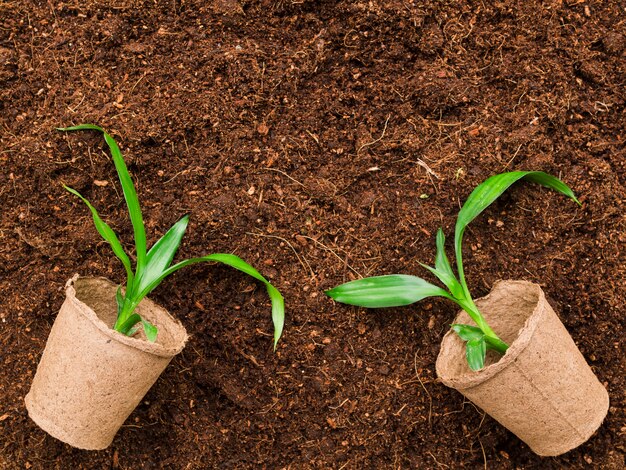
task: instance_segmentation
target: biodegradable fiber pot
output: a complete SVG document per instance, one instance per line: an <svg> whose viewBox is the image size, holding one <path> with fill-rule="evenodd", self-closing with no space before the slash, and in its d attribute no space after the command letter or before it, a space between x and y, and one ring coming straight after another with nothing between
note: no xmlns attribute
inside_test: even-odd
<svg viewBox="0 0 626 470"><path fill-rule="evenodd" d="M103 278L80 278L76 276L66 284L66 298L54 323L30 390L25 399L28 412L33 421L52 436L78 448L93 450L104 449L110 445L117 431L173 357L182 350L187 339L187 334L183 326L162 308L146 298L140 304L136 312L159 328L156 343L147 342L144 336L128 337L112 329L116 316L116 285Z"/></svg>
<svg viewBox="0 0 626 470"><path fill-rule="evenodd" d="M452 330L444 336L436 365L437 373L444 384L460 392L525 442L537 454L543 456L555 456L566 452L585 442L598 428L606 415L609 404L608 393L595 376L564 326L548 303L541 288L535 284L523 281L501 281L496 283L489 295L475 302L492 328L511 346L501 359L488 353L486 367L477 372L470 371L466 361L464 344ZM455 323L472 322L464 311L456 317Z"/></svg>

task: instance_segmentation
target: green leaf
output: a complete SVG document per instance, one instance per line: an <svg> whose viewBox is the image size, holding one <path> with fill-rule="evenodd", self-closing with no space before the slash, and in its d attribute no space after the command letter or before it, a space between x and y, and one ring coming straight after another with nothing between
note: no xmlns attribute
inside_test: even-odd
<svg viewBox="0 0 626 470"><path fill-rule="evenodd" d="M157 327L152 324L148 321L142 318L141 322L142 326L143 326L146 337L150 342L155 342L157 337L158 330Z"/></svg>
<svg viewBox="0 0 626 470"><path fill-rule="evenodd" d="M137 330L132 331L134 326L142 321L140 315L133 313L124 321L118 326L117 323L115 329L119 332L125 335L129 335L133 334Z"/></svg>
<svg viewBox="0 0 626 470"><path fill-rule="evenodd" d="M277 344L282 334L284 326L284 310L285 312L284 299L280 293L273 285L266 281L265 285L272 304L272 320L274 327L274 350L276 350Z"/></svg>
<svg viewBox="0 0 626 470"><path fill-rule="evenodd" d="M136 278L134 292L140 293L161 275L170 265L179 247L186 230L188 224L189 216L185 215L164 234L147 253L146 264L144 269Z"/></svg>
<svg viewBox="0 0 626 470"><path fill-rule="evenodd" d="M452 280L449 276L449 275L438 270L430 266L423 263L419 263L420 265L421 266L430 272L440 280L444 285L450 289L450 286L448 284L452 285Z"/></svg>
<svg viewBox="0 0 626 470"><path fill-rule="evenodd" d="M451 267L447 256L445 250L445 236L442 228L439 228L437 232L436 239L436 249L435 268L439 271L445 273L454 278L454 274Z"/></svg>
<svg viewBox="0 0 626 470"><path fill-rule="evenodd" d="M118 286L116 293L117 314L117 315L119 319L119 316L122 311L124 303L124 299L121 293L121 286Z"/></svg>
<svg viewBox="0 0 626 470"><path fill-rule="evenodd" d="M125 334L130 337L131 337L136 334L139 329L142 325L140 321L139 323L137 323Z"/></svg>
<svg viewBox="0 0 626 470"><path fill-rule="evenodd" d="M138 299L141 299L155 288L168 276L182 268L194 264L204 262L219 262L228 265L245 273L262 282L266 288L272 304L272 317L274 328L274 349L276 349L276 345L282 334L284 323L284 300L280 292L253 267L235 255L221 253L217 253L201 257L189 259L178 263L165 270L162 274L146 287L138 293Z"/></svg>
<svg viewBox="0 0 626 470"><path fill-rule="evenodd" d="M420 263L422 267L424 267L437 277L449 290L455 298L460 299L464 298L462 286L456 278L450 264L445 251L445 237L442 229L440 227L437 233L436 242L437 252L436 250L435 269L427 265Z"/></svg>
<svg viewBox="0 0 626 470"><path fill-rule="evenodd" d="M143 269L146 261L146 236L140 207L137 195L131 178L118 145L113 138L100 127L92 124L81 124L81 125L64 128L58 128L58 130L63 131L96 130L102 133L111 153L123 191L133 228L137 258L137 271L138 275Z"/></svg>
<svg viewBox="0 0 626 470"><path fill-rule="evenodd" d="M157 327L152 324L146 320L142 319L133 326L125 333L127 336L131 336L135 335L140 328L143 327L147 340L151 342L155 342L157 337L158 331Z"/></svg>
<svg viewBox="0 0 626 470"><path fill-rule="evenodd" d="M476 371L480 370L484 365L485 358L486 352L486 344L483 337L479 338L475 338L467 341L466 346L466 358L469 366L471 370Z"/></svg>
<svg viewBox="0 0 626 470"><path fill-rule="evenodd" d="M325 293L338 302L370 308L393 307L408 305L414 303L427 297L440 296L452 299L450 295L443 289L415 276L394 274L361 279L349 282L329 290Z"/></svg>
<svg viewBox="0 0 626 470"><path fill-rule="evenodd" d="M473 339L478 339L483 338L484 334L480 328L474 326L462 324L453 324L451 327L452 330L457 333L460 338L465 341L469 341Z"/></svg>
<svg viewBox="0 0 626 470"><path fill-rule="evenodd" d="M509 345L497 337L492 337L485 334L484 340L485 338L487 349L496 351L501 354L504 355L508 349Z"/></svg>
<svg viewBox="0 0 626 470"><path fill-rule="evenodd" d="M462 259L462 240L466 227L492 203L513 184L519 180L523 179L534 182L555 190L569 197L576 202L580 204L573 192L567 185L557 178L541 171L514 171L491 176L481 184L474 189L459 212L455 228L455 242L454 240L457 267L460 281L466 297L471 298L470 294L465 281Z"/></svg>
<svg viewBox="0 0 626 470"><path fill-rule="evenodd" d="M124 266L129 280L132 282L133 274L130 261L113 229L101 219L97 211L86 198L85 198L77 191L65 185L63 186L67 191L80 198L88 207L91 212L95 227L105 241L109 243L114 253L120 260Z"/></svg>

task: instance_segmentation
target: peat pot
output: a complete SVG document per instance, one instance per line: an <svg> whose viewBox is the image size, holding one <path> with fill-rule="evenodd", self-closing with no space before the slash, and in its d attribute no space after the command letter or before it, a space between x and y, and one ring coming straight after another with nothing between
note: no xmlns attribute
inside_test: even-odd
<svg viewBox="0 0 626 470"><path fill-rule="evenodd" d="M115 297L117 286L103 278L80 278L76 276L66 284L66 298L53 325L29 392L25 398L28 413L35 423L52 436L77 448L92 450L104 449L110 445L117 431L159 376L173 357L183 349L188 336L184 327L165 310L146 298L138 306L137 313L158 327L158 336L155 343L148 342L142 332L134 337L128 337L112 329L116 318L117 310Z"/></svg>
<svg viewBox="0 0 626 470"><path fill-rule="evenodd" d="M537 455L554 456L567 452L585 442L598 429L607 413L609 402L608 393L595 376L564 326L548 303L539 285L523 281L501 281L496 283L489 295L475 302L492 328L510 347L502 358L489 351L485 368L475 372L471 371L466 363L464 342L451 330L444 336L436 365L437 374L444 384L457 390L525 442ZM461 311L454 323L471 323L469 316Z"/></svg>

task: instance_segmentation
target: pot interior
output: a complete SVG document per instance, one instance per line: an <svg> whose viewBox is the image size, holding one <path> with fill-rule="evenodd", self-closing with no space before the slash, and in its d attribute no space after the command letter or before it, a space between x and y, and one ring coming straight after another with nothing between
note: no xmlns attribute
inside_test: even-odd
<svg viewBox="0 0 626 470"><path fill-rule="evenodd" d="M76 298L91 308L96 314L99 319L106 324L109 328L113 328L117 315L117 304L115 298L117 287L112 284L96 278L79 278L74 282L74 286L76 293Z"/></svg>
<svg viewBox="0 0 626 470"><path fill-rule="evenodd" d="M518 338L520 331L525 325L528 319L532 316L539 301L541 291L538 285L522 281L507 281L496 283L489 295L477 300L476 304L491 327L501 339L510 345ZM463 312L470 324L474 324L467 315Z"/></svg>
<svg viewBox="0 0 626 470"><path fill-rule="evenodd" d="M476 305L496 334L511 347L517 341L515 348L511 348L518 354L526 346L519 343L521 331L536 328L536 323L528 321L536 314L538 304L542 293L540 287L536 284L524 281L500 281L494 285L493 290L486 296L475 301ZM444 338L437 366L438 371L445 371L445 376L450 378L476 374L469 367L465 358L465 343L454 332L448 332ZM480 372L485 372L487 367L500 361L504 357L493 351L488 351L485 362L485 367ZM461 311L455 319L455 323L475 325L466 312ZM527 331L524 341L528 341L532 335L532 331Z"/></svg>
<svg viewBox="0 0 626 470"><path fill-rule="evenodd" d="M118 286L103 278L80 277L73 282L76 299L90 308L95 314L98 320L102 321L112 332L117 316L117 309L116 294ZM165 310L147 298L144 298L136 309L136 313L156 326L158 330L156 344L166 348L178 349L186 342L187 336L186 332L182 325ZM147 341L143 328L139 329L132 339Z"/></svg>

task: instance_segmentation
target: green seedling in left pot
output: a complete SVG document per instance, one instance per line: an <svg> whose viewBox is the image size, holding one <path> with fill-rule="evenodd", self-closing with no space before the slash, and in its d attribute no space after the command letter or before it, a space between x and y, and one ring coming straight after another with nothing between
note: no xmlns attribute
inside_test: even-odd
<svg viewBox="0 0 626 470"><path fill-rule="evenodd" d="M148 250L143 219L136 191L120 150L115 140L99 126L87 124L57 129L63 131L95 130L102 133L110 151L122 188L134 233L136 263L134 271L130 259L112 228L104 222L90 202L74 189L64 185L65 189L81 199L88 207L91 212L95 226L100 234L110 245L114 253L121 261L126 271L127 278L125 292L119 287L116 295L117 305L117 319L113 328L125 335L133 336L142 326L148 340L155 341L157 336L157 328L134 311L141 300L151 292L168 276L182 268L199 262L221 262L241 271L264 283L272 303L272 318L274 326L274 349L281 335L284 323L284 301L281 293L253 267L234 254L216 253L171 264L187 228L189 216L185 215L177 222Z"/></svg>
<svg viewBox="0 0 626 470"><path fill-rule="evenodd" d="M490 327L474 303L465 279L462 256L462 239L467 226L513 184L519 180L534 182L557 191L580 203L570 188L559 179L543 172L533 171L513 171L492 176L474 189L459 212L455 228L454 244L457 269L457 276L453 271L444 248L445 238L441 228L437 231L435 266L421 265L437 277L446 288L442 288L416 276L396 274L366 278L348 282L325 292L337 302L371 308L394 307L408 305L429 297L444 297L454 302L467 313L476 325L454 324L452 328L466 344L466 357L469 367L473 370L479 370L484 366L486 351L493 350L504 355L509 347Z"/></svg>

